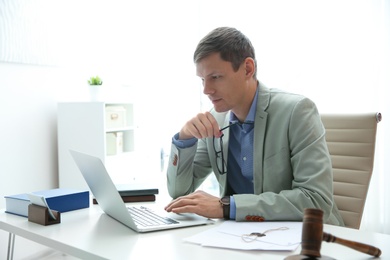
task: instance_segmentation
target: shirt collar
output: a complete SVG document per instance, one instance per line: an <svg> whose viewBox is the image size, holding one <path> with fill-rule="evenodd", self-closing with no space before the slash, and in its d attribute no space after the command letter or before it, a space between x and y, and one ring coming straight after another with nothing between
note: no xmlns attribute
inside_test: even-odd
<svg viewBox="0 0 390 260"><path fill-rule="evenodd" d="M256 110L258 98L259 87L257 87L256 90L256 92L252 103L248 114L244 122L245 123L254 123L256 112ZM230 123L236 123L238 122L238 118L236 116L232 111L230 114Z"/></svg>

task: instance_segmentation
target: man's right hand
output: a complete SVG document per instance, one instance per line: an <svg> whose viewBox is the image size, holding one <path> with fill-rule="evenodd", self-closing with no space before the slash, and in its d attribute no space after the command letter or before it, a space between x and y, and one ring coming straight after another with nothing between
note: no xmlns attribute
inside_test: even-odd
<svg viewBox="0 0 390 260"><path fill-rule="evenodd" d="M179 132L179 139L182 140L193 138L198 138L198 139L210 137L220 137L221 133L220 128L216 120L213 115L209 111L204 113L200 113L196 116L187 122Z"/></svg>
<svg viewBox="0 0 390 260"><path fill-rule="evenodd" d="M193 213L209 218L223 218L223 209L220 202L219 198L207 193L203 191L198 190L188 195L179 197L169 203L165 208L166 212L171 212L179 214L182 213Z"/></svg>

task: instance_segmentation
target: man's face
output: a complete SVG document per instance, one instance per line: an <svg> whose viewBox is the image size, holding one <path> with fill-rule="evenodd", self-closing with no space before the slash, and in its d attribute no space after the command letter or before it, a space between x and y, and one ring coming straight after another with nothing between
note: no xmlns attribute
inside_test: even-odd
<svg viewBox="0 0 390 260"><path fill-rule="evenodd" d="M233 110L240 107L244 101L246 78L246 72L244 63L239 67L238 71L234 72L231 62L228 62L221 59L219 53L214 53L200 60L196 65L197 76L201 78L204 89L203 93L208 96L217 112L224 112L229 110Z"/></svg>

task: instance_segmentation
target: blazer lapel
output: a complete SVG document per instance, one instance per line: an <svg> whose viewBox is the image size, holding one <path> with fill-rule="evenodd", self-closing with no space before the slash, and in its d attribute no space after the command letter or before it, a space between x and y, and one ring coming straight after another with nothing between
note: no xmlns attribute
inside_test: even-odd
<svg viewBox="0 0 390 260"><path fill-rule="evenodd" d="M254 148L253 165L254 173L253 171L254 185L254 193L259 194L263 192L263 159L264 143L267 120L268 114L265 110L268 108L270 96L269 89L260 83L259 84L259 90L257 106L255 121L254 132Z"/></svg>

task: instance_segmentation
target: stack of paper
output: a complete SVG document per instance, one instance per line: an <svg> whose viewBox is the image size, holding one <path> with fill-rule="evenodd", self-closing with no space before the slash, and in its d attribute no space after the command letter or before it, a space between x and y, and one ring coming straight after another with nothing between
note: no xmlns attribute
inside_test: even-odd
<svg viewBox="0 0 390 260"><path fill-rule="evenodd" d="M302 226L302 222L244 222L226 221L220 225L193 236L186 238L185 241L203 246L225 248L243 250L265 250L288 251L294 251L299 245L301 241ZM253 232L264 233L265 231L265 236L259 237L250 237L255 239L250 242L245 242L241 236L253 233Z"/></svg>

